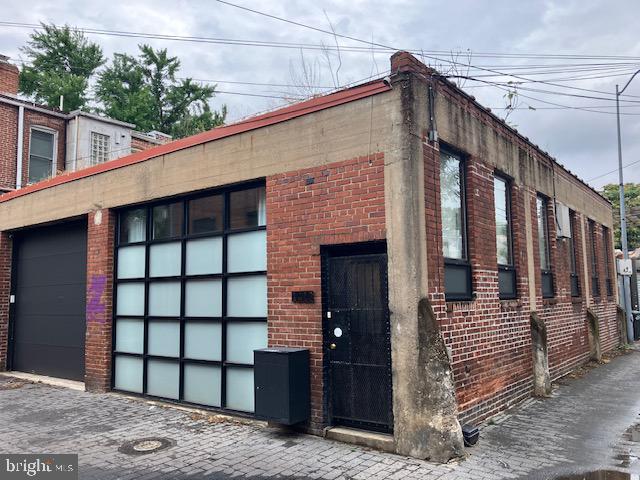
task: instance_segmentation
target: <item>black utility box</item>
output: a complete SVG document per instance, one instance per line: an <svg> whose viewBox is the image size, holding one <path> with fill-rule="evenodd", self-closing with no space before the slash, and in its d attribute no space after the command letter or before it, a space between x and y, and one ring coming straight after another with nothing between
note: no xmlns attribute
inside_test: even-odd
<svg viewBox="0 0 640 480"><path fill-rule="evenodd" d="M309 420L310 411L310 378L309 353L307 349L278 347L254 350L255 417L286 425L291 425Z"/></svg>

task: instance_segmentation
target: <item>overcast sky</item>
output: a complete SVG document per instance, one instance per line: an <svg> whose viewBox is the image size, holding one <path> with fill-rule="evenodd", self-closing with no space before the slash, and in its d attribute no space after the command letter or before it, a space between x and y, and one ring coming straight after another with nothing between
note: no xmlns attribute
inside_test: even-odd
<svg viewBox="0 0 640 480"><path fill-rule="evenodd" d="M533 83L520 85L517 108L509 114L508 121L575 173L597 187L617 181L617 173L595 178L617 168L615 97L605 92L614 92L616 82L624 84L635 69L640 68L640 37L636 19L640 18L640 3L636 0L615 1L595 0L523 1L503 0L416 0L410 1L314 0L262 1L230 0L241 5L323 29L330 29L327 16L336 32L400 49L470 53L450 55L440 62L423 57L448 73L467 74L467 69L460 65L453 72L451 60L497 71L602 92L598 93ZM33 23L46 22L98 29L243 40L335 45L331 36L261 16L210 0L113 0L3 1L0 21ZM182 60L181 76L218 81L219 91L289 98L302 93L297 88L226 83L221 81L278 84L294 84L300 81L301 50L91 35L91 39L99 43L109 59L115 51L136 54L138 42L165 48ZM341 38L341 67L335 75L339 60L334 51L328 52L331 68L323 51L305 50L304 57L313 68L317 85L324 88L355 81L389 70L389 52L347 51L349 46L363 46ZM622 111L624 164L640 160L640 75L628 89ZM230 121L284 103L284 99L219 93L212 106L228 105ZM463 87L501 116L506 114L505 90L467 80ZM0 26L0 52L17 60L31 30ZM625 56L637 58L572 59L522 58L530 54ZM492 73L477 69L468 71L469 76L501 82L521 80L507 77L478 77ZM625 169L625 181L640 181L640 162ZM595 99L528 91L523 88L599 97ZM514 58L486 57L484 53L514 54ZM602 113L563 108L567 106L592 109ZM566 81L567 77L586 77L594 78Z"/></svg>

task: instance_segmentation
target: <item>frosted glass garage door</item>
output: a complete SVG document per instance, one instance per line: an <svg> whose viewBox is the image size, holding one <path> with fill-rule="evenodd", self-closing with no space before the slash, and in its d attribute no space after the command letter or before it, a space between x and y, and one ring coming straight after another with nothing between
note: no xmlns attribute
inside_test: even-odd
<svg viewBox="0 0 640 480"><path fill-rule="evenodd" d="M124 210L119 215L115 298L114 389L223 409L251 412L254 408L253 351L267 346L267 280L265 187L261 186L225 190Z"/></svg>

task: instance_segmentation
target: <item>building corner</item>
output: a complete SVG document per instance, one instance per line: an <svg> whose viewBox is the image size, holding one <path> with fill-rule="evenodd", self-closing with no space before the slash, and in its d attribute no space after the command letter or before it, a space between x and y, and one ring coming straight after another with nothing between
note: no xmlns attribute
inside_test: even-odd
<svg viewBox="0 0 640 480"><path fill-rule="evenodd" d="M389 308L391 312L391 339L393 374L394 443L397 453L438 462L445 462L464 455L464 446L458 411L450 359L436 319L428 302L427 249L422 125L427 125L427 107L421 99L428 97L419 90L425 87L424 82L417 77L429 75L429 70L408 53L399 51L392 58L392 86L400 91L398 96L400 104L393 119L395 135L389 154L385 161L385 199L389 280Z"/></svg>

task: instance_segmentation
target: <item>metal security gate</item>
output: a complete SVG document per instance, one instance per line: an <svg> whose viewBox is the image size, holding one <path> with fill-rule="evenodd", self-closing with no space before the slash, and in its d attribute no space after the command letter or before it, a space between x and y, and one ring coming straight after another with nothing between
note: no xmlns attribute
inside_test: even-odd
<svg viewBox="0 0 640 480"><path fill-rule="evenodd" d="M14 249L12 294L14 303L10 334L10 368L14 370L82 381L84 374L86 267L87 239L86 234L86 223L81 222L40 228L18 233L14 236Z"/></svg>
<svg viewBox="0 0 640 480"><path fill-rule="evenodd" d="M353 253L347 250L327 254L325 258L324 284L325 288L325 353L328 360L329 423L385 432L393 431L390 336L387 284L387 253ZM376 250L380 250L380 246L376 245Z"/></svg>

